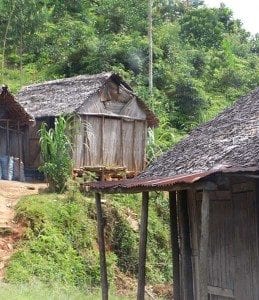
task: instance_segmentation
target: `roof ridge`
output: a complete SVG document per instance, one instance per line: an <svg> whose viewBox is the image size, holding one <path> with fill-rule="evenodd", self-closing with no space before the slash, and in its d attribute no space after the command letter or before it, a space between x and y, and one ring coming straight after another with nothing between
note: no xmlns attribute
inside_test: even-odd
<svg viewBox="0 0 259 300"><path fill-rule="evenodd" d="M44 82L35 83L25 86L22 87L18 94L31 88L42 86L46 86L54 84L69 82L74 79L74 80L87 79L96 79L100 78L107 77L107 79L113 75L115 73L111 72L103 72L101 73L89 75L89 74L74 75L76 76L62 78L44 81Z"/></svg>

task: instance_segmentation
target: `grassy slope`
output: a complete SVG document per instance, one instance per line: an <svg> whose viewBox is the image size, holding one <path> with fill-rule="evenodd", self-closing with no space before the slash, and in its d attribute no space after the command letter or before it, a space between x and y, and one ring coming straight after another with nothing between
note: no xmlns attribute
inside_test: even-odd
<svg viewBox="0 0 259 300"><path fill-rule="evenodd" d="M19 286L23 284L33 284L37 281L47 285L67 287L78 290L78 298L67 298L72 299L85 299L80 296L82 291L86 294L92 294L99 290L100 281L98 251L96 232L96 223L95 206L92 198L87 198L80 195L73 187L66 195L44 194L24 197L17 205L17 220L28 224L28 229L24 238L19 244L16 252L11 259L9 266L6 272L6 282ZM138 221L140 210L140 200L138 196L115 196L111 199L106 199L104 210L106 225L107 258L108 264L109 279L112 291L127 289L127 280L124 286L118 286L118 277L122 274L132 282L136 274L138 247ZM149 284L165 283L170 281L171 272L167 215L162 196L154 194L150 208L149 242L147 269ZM21 287L21 295L27 292ZM52 295L47 298L52 300ZM8 287L5 292L8 293Z"/></svg>

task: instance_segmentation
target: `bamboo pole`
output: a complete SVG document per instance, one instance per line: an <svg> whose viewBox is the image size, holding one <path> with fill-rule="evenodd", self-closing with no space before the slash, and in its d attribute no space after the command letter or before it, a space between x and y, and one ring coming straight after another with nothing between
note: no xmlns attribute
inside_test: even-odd
<svg viewBox="0 0 259 300"><path fill-rule="evenodd" d="M153 66L153 0L149 0L148 11L148 30L149 48L149 91L151 99L151 107L153 107Z"/></svg>
<svg viewBox="0 0 259 300"><path fill-rule="evenodd" d="M95 193L96 206L97 212L98 233L98 240L99 248L100 260L101 276L102 296L102 300L108 300L108 288L107 269L106 260L105 249L104 228L102 212L101 203L101 197L100 193Z"/></svg>
<svg viewBox="0 0 259 300"><path fill-rule="evenodd" d="M173 274L173 296L174 300L180 300L180 273L179 256L180 252L179 248L178 235L177 212L176 193L175 191L174 191L170 191L169 194L169 204L170 220L170 224L171 246L172 252Z"/></svg>
<svg viewBox="0 0 259 300"><path fill-rule="evenodd" d="M138 274L138 283L137 300L144 300L145 292L145 278L146 272L145 268L146 264L146 257L147 235L148 215L148 211L149 193L147 192L142 192L142 206L141 217L140 234L139 253Z"/></svg>

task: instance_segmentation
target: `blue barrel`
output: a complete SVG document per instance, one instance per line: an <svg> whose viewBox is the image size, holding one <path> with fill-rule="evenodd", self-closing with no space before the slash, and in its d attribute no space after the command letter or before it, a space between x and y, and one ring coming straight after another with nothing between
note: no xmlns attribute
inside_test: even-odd
<svg viewBox="0 0 259 300"><path fill-rule="evenodd" d="M13 180L14 163L14 158L11 156L9 157L8 166L8 179L6 180Z"/></svg>
<svg viewBox="0 0 259 300"><path fill-rule="evenodd" d="M2 172L2 179L8 180L12 180L13 178L13 168L14 162L13 157L5 156L7 155L3 155L1 156L0 157L0 161Z"/></svg>

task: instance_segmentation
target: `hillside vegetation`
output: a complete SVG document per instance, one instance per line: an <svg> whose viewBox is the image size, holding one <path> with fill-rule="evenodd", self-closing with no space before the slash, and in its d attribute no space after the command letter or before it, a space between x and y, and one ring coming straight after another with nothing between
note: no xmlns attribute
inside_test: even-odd
<svg viewBox="0 0 259 300"><path fill-rule="evenodd" d="M154 97L150 98L148 91L148 78L147 0L104 0L100 1L80 0L67 1L61 0L0 0L0 27L2 39L0 47L1 75L2 82L8 84L14 93L23 85L35 82L81 74L93 74L109 70L120 73L133 87L142 99L148 102L160 119L161 127L155 131L156 145L155 155L165 149L198 124L211 118L225 107L231 105L236 98L258 85L259 79L259 41L258 36L253 37L244 30L240 21L234 19L231 10L222 5L219 9L205 7L197 1L192 5L186 6L185 1L154 0L153 32L154 36Z"/></svg>

